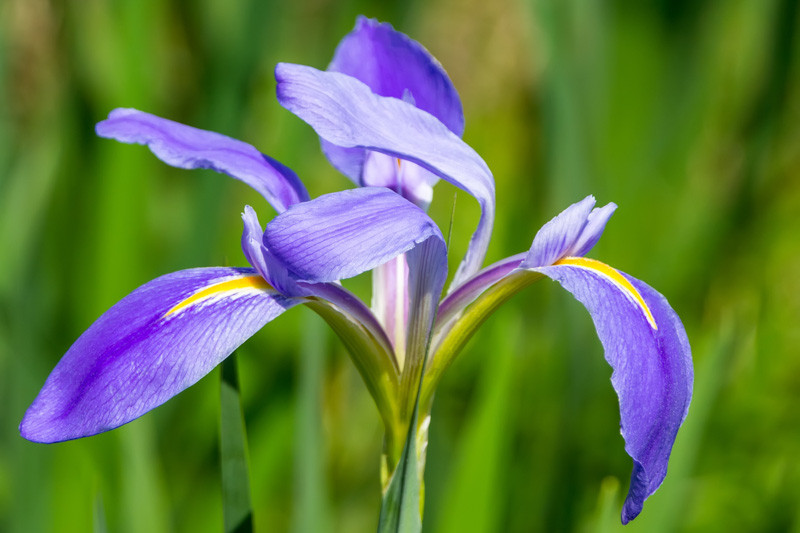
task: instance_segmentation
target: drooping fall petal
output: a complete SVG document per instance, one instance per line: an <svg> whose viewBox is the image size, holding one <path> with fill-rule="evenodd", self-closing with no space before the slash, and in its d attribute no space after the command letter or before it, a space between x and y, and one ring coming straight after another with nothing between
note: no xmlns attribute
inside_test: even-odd
<svg viewBox="0 0 800 533"><path fill-rule="evenodd" d="M52 372L20 424L20 432L27 439L39 442L55 442L92 435L121 426L163 403L202 378L242 343L267 323L298 302L281 297L253 269L217 268L200 268L168 274L141 286L104 313L71 347Z"/></svg>
<svg viewBox="0 0 800 533"><path fill-rule="evenodd" d="M630 488L622 513L622 523L627 523L640 513L645 500L660 486L666 474L668 461L677 432L686 416L692 393L693 373L690 347L685 331L678 317L663 296L644 283L621 273L597 261L581 258L567 258L555 265L531 269L557 281L587 308L593 320L607 360L613 369L612 384L619 398L622 434L626 451L634 462Z"/></svg>
<svg viewBox="0 0 800 533"><path fill-rule="evenodd" d="M589 311L604 349L606 358L613 369L612 384L619 397L622 435L634 464L629 493L622 514L623 524L638 516L645 501L661 484L666 474L668 460L677 432L686 416L692 393L693 373L690 346L683 326L665 298L646 284L593 259L570 256L575 253L586 253L598 240L616 206L612 204L593 210L594 198L588 197L570 207L543 226L537 234L529 251L497 262L473 276L447 297L441 305L432 370L424 392L430 396L441 374L480 323L512 295L544 275L556 280L579 300Z"/></svg>

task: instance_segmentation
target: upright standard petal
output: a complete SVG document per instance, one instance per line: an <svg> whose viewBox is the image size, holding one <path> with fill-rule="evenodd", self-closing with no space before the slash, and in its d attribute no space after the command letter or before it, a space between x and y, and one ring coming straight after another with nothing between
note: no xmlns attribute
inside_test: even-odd
<svg viewBox="0 0 800 533"><path fill-rule="evenodd" d="M121 426L161 404L196 382L263 326L299 301L287 299L279 295L253 269L217 268L200 268L172 273L147 283L120 301L99 318L72 346L54 369L20 424L22 437L39 442L55 442L92 435Z"/></svg>
<svg viewBox="0 0 800 533"><path fill-rule="evenodd" d="M420 43L397 31L389 24L359 16L352 32L341 40L328 67L329 71L344 73L363 81L375 94L403 99L407 91L413 98L415 106L435 116L454 133L460 136L464 129L464 120L461 102L455 87L440 64Z"/></svg>
<svg viewBox="0 0 800 533"><path fill-rule="evenodd" d="M207 168L226 174L247 184L258 192L279 212L296 203L308 200L309 196L303 184L292 170L275 160L261 153L251 145L220 134L188 126L133 109L118 108L112 111L107 119L97 124L96 131L99 136L115 139L121 142L147 145L156 156L167 164L183 169Z"/></svg>
<svg viewBox="0 0 800 533"><path fill-rule="evenodd" d="M282 105L312 126L319 136L341 147L359 147L384 153L417 164L472 195L479 203L482 213L468 250L453 280L453 287L459 284L480 268L486 253L494 219L494 182L490 171L479 155L435 117L402 100L375 95L366 85L352 77L334 72L322 72L310 67L290 64L279 64L276 69L278 99Z"/></svg>
<svg viewBox="0 0 800 533"><path fill-rule="evenodd" d="M554 265L531 269L557 281L587 308L593 320L607 360L613 369L612 384L619 398L622 435L625 441L625 448L634 463L629 492L622 513L622 523L627 523L640 513L645 500L660 486L666 474L668 461L677 432L686 416L692 395L693 373L690 346L681 322L664 297L647 285L598 261L582 258L565 258Z"/></svg>
<svg viewBox="0 0 800 533"><path fill-rule="evenodd" d="M357 21L354 30L342 39L327 70L346 74L363 82L376 94L400 99L411 98L415 106L435 116L456 135L461 136L464 128L464 117L458 93L444 70L438 62L422 45L403 34L394 30L391 25L361 16ZM361 183L361 175L365 162L366 150L357 148L341 148L322 139L323 151L334 166L361 185L376 185L376 183Z"/></svg>
<svg viewBox="0 0 800 533"><path fill-rule="evenodd" d="M327 282L345 279L374 268L432 238L445 243L440 230L430 218L418 207L387 189L376 187L364 187L321 196L311 201L296 205L276 217L267 225L264 235L264 244L298 281L313 282Z"/></svg>

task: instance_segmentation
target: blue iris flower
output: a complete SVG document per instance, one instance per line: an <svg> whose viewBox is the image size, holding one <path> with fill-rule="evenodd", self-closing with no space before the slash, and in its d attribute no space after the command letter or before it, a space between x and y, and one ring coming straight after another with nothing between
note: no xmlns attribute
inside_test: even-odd
<svg viewBox="0 0 800 533"><path fill-rule="evenodd" d="M260 193L278 213L263 229L251 207L244 209L242 247L250 268L199 268L168 274L141 286L108 310L75 342L55 368L19 426L23 436L31 441L54 442L89 436L121 426L165 402L203 377L259 329L292 307L303 303L321 315L342 339L376 403L386 430L386 473L398 462L419 389L418 439L422 466L433 394L442 375L481 323L508 298L544 276L557 281L589 310L613 373L611 381L619 399L622 435L633 464L630 488L622 513L623 523L632 520L664 479L671 448L691 402L693 375L690 347L682 324L664 297L644 283L601 262L585 257L600 237L616 205L596 208L593 196L573 204L539 230L529 250L483 267L495 213L495 179L479 155L460 139L465 125L459 96L439 63L418 43L384 24L360 17L354 30L342 40L327 71L291 64L279 64L276 70L278 102L313 127L330 162L361 187L312 198L292 170L243 142L130 109L117 109L97 125L97 134L123 142L145 144L163 161L178 168L211 168L244 182ZM482 210L468 248L446 292L447 250L441 231L426 213L437 180L445 180L474 197ZM338 282L370 270L373 274L373 296L369 307Z"/></svg>

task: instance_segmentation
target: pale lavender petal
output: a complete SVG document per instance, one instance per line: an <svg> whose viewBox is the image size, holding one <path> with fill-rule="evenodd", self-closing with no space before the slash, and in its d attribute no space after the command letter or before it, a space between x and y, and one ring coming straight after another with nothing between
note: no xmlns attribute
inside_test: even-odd
<svg viewBox="0 0 800 533"><path fill-rule="evenodd" d="M365 187L321 196L311 201L295 205L272 220L267 226L264 235L264 244L298 281L323 282L345 279L374 268L432 238L444 242L441 232L432 220L418 207L386 188Z"/></svg>
<svg viewBox="0 0 800 533"><path fill-rule="evenodd" d="M578 238L566 253L565 256L584 256L590 251L600 238L610 217L617 210L617 205L612 202L601 208L594 208L588 216L586 225Z"/></svg>
<svg viewBox="0 0 800 533"><path fill-rule="evenodd" d="M250 265L254 267L265 280L269 280L268 268L265 256L267 252L262 242L263 236L263 229L257 217L256 213L251 206L246 205L242 215L243 225L243 232L241 240L242 249L245 256Z"/></svg>
<svg viewBox="0 0 800 533"><path fill-rule="evenodd" d="M354 30L342 39L327 70L350 75L363 82L376 94L401 99L410 99L415 106L433 115L458 136L463 133L464 119L460 99L456 90L443 68L423 46L401 33L394 30L391 25L359 16ZM362 168L366 150L358 148L343 148L322 139L323 151L334 166L359 184L370 185L361 181Z"/></svg>
<svg viewBox="0 0 800 533"><path fill-rule="evenodd" d="M92 435L121 426L163 403L202 378L242 343L267 323L298 302L278 296L253 269L205 268L171 273L145 284L116 304L98 319L72 346L54 369L20 424L22 437L39 442L55 442Z"/></svg>
<svg viewBox="0 0 800 533"><path fill-rule="evenodd" d="M447 275L447 252L444 240L433 238L423 242L407 254L409 273L409 314L408 323L406 364L419 364L428 354L430 335L436 317L438 305Z"/></svg>
<svg viewBox="0 0 800 533"><path fill-rule="evenodd" d="M490 171L481 158L456 135L432 115L396 98L376 96L366 85L352 77L333 72L323 72L302 65L280 64L276 67L277 91L280 103L311 125L321 137L339 146L364 148L385 153L417 164L472 195L479 202L482 213L468 250L454 278L453 285L457 285L480 269L487 249L494 218L494 182Z"/></svg>
<svg viewBox="0 0 800 533"><path fill-rule="evenodd" d="M263 231L254 210L250 206L246 206L243 215L244 228L242 238L242 245L243 251L248 261L260 274L265 280L284 296L289 297L302 297L308 295L308 291L301 287L297 283L290 275L287 269L263 244Z"/></svg>
<svg viewBox="0 0 800 533"><path fill-rule="evenodd" d="M612 277L604 274L603 270L563 264L532 269L556 280L587 308L593 320L607 360L613 369L612 384L619 398L622 434L626 451L632 458L634 464L629 492L622 513L623 524L638 516L645 501L661 484L666 474L668 461L677 432L686 416L692 393L693 373L690 346L681 322L664 297L644 283L628 276L624 277L636 290L648 308L656 329L637 300Z"/></svg>
<svg viewBox="0 0 800 533"><path fill-rule="evenodd" d="M416 164L404 160L398 168L398 182L400 190L400 194L426 211L431 202L433 197L433 187L438 181L438 177L432 173Z"/></svg>
<svg viewBox="0 0 800 533"><path fill-rule="evenodd" d="M409 311L408 276L408 266L405 255L402 254L375 268L372 272L372 300L371 307L377 319L381 323L397 354L404 354Z"/></svg>
<svg viewBox="0 0 800 533"><path fill-rule="evenodd" d="M431 201L433 196L433 187L438 180L436 176L425 169L409 161L401 160L379 152L367 151L360 185L365 186L381 186L391 189L426 211Z"/></svg>
<svg viewBox="0 0 800 533"><path fill-rule="evenodd" d="M366 155L364 159L363 179L358 182L359 185L364 186L386 187L400 193L397 189L397 181L398 159L394 157L378 152L370 151L366 151Z"/></svg>
<svg viewBox="0 0 800 533"><path fill-rule="evenodd" d="M594 196L589 196L581 201L571 205L544 225L536 234L528 254L520 268L530 268L549 265L564 257L580 236L587 224L587 219L595 203Z"/></svg>
<svg viewBox="0 0 800 533"><path fill-rule="evenodd" d="M214 132L198 129L133 109L118 108L112 111L107 119L97 124L96 133L100 136L114 139L121 142L147 145L156 156L167 164L184 169L207 168L226 174L247 184L257 191L279 212L296 203L308 200L309 196L303 184L292 170L275 160L261 153L251 145Z"/></svg>

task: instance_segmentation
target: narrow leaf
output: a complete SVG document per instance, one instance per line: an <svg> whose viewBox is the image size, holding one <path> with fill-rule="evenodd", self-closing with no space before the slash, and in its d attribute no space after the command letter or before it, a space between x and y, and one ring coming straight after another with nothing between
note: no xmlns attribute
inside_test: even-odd
<svg viewBox="0 0 800 533"><path fill-rule="evenodd" d="M235 352L221 364L220 417L220 442L224 528L225 533L247 533L253 530L247 455L246 433L240 400L237 365Z"/></svg>
<svg viewBox="0 0 800 533"><path fill-rule="evenodd" d="M420 483L417 466L416 433L419 403L419 395L416 401L408 431L405 445L399 461L383 497L378 529L378 533L417 533L421 531L422 520L420 510Z"/></svg>

